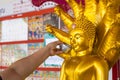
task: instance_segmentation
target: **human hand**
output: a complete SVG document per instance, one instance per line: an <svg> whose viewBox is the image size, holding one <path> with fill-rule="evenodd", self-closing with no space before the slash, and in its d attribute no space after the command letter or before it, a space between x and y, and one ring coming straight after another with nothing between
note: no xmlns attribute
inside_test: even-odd
<svg viewBox="0 0 120 80"><path fill-rule="evenodd" d="M56 55L61 53L64 52L60 49L56 47L61 44L63 43L59 41L56 41L54 42L49 43L46 47L48 49L50 56Z"/></svg>

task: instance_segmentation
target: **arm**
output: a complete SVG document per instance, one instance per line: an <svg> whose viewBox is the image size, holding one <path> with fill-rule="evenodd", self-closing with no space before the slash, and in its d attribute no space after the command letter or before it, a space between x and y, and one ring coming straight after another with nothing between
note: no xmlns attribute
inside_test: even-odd
<svg viewBox="0 0 120 80"><path fill-rule="evenodd" d="M108 80L108 76L109 72L108 64L103 60L102 59L100 60L96 60L98 59L94 60L94 64L92 65L94 65L95 73L95 77L96 79L94 80Z"/></svg>
<svg viewBox="0 0 120 80"><path fill-rule="evenodd" d="M1 76L3 80L24 80L28 75L29 77L29 73L30 75L41 63L51 55L62 53L62 51L58 50L54 51L54 49L55 49L57 45L61 44L62 43L58 41L54 41L56 42L50 43L45 47L40 49L36 52L33 54L29 56L19 60L14 63L4 71L0 73Z"/></svg>
<svg viewBox="0 0 120 80"><path fill-rule="evenodd" d="M62 67L60 73L60 80L66 80L65 69L65 62L63 62Z"/></svg>

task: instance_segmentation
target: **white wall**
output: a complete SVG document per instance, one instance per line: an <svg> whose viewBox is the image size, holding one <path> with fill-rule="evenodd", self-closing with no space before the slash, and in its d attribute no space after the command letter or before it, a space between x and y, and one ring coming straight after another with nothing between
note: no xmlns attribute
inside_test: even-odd
<svg viewBox="0 0 120 80"><path fill-rule="evenodd" d="M112 80L112 68L109 72L109 79L107 80Z"/></svg>

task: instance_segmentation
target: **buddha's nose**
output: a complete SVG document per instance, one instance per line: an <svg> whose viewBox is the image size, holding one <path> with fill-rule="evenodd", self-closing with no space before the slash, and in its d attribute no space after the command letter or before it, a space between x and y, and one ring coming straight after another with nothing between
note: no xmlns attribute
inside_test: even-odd
<svg viewBox="0 0 120 80"><path fill-rule="evenodd" d="M72 39L71 42L71 44L74 44L75 43L75 39Z"/></svg>

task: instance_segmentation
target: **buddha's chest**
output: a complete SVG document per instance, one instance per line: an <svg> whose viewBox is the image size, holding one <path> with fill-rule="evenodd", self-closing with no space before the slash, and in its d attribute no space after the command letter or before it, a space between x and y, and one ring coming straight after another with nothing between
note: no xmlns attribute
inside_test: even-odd
<svg viewBox="0 0 120 80"><path fill-rule="evenodd" d="M66 75L67 74L73 74L78 66L79 64L79 66L82 65L80 66L84 65L84 63L82 59L80 58L72 58L70 59L65 61L64 63L65 63L64 67Z"/></svg>
<svg viewBox="0 0 120 80"><path fill-rule="evenodd" d="M64 67L63 67L66 75L70 76L74 76L80 74L82 75L86 73L86 71L89 71L91 67L88 66L92 65L92 60L88 60L87 58L75 57L76 58L72 58L70 59L65 61L64 63Z"/></svg>

